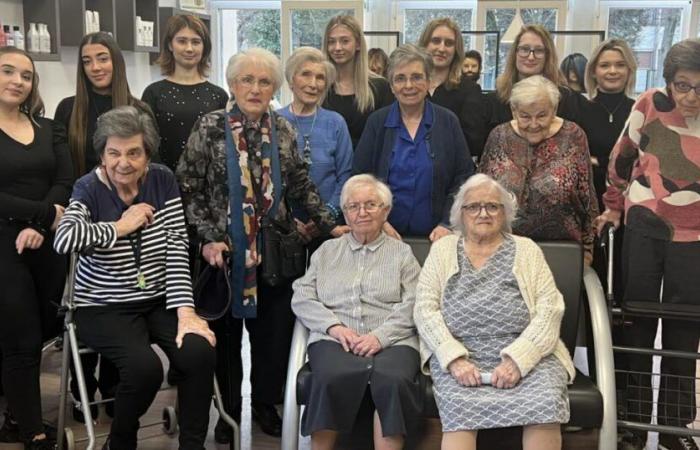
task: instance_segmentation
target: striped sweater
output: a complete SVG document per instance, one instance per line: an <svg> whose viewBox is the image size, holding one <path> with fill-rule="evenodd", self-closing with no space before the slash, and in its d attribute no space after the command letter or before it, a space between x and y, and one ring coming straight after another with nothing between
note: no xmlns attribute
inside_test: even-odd
<svg viewBox="0 0 700 450"><path fill-rule="evenodd" d="M78 180L75 185L70 203L58 227L54 244L55 250L62 254L94 247L92 255L81 255L76 269L75 300L76 306L97 306L147 300L165 296L167 309L193 305L192 288L187 254L188 246L183 209L175 178L167 167L151 163L134 203L147 203L155 207L154 222L142 231L140 267L146 281L145 288L138 287L136 262L129 236L117 237L115 223L128 207L111 188L103 172L98 168Z"/></svg>

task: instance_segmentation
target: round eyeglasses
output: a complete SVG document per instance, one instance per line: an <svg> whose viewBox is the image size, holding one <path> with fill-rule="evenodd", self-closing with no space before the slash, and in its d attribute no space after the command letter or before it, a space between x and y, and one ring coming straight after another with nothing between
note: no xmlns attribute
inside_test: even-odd
<svg viewBox="0 0 700 450"><path fill-rule="evenodd" d="M496 214L502 209L504 205L500 203L490 202L483 203L475 202L462 205L461 209L470 216L476 216L481 213L482 209L486 211L487 214L492 216Z"/></svg>

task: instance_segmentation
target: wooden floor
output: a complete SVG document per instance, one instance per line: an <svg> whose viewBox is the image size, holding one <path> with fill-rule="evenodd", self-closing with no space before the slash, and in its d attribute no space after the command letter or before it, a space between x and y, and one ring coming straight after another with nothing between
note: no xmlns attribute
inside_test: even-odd
<svg viewBox="0 0 700 450"><path fill-rule="evenodd" d="M55 424L58 413L58 397L61 353L52 349L46 352L42 365L42 402L44 418ZM245 382L243 388L244 405L242 413L241 435L241 450L267 450L280 448L280 440L266 435L251 420L249 403L250 397L250 384ZM139 436L139 449L150 450L178 449L177 436L171 437L166 435L160 426L140 429ZM440 446L440 423L436 420L426 420L416 439L411 440L408 449L423 450L438 450ZM579 432L564 434L564 449L569 450L585 450L597 448L595 433ZM174 404L175 391L171 389L159 393L154 403L141 421L142 424L156 422L160 420L164 407ZM360 434L365 436L353 436L344 440L342 447L346 449L366 450L371 447L369 424L359 424L357 428L363 430L352 434ZM228 450L228 446L218 446L213 439L213 428L219 415L212 406L210 414L210 428L205 445L207 449L215 449ZM109 420L105 420L106 416L102 410L97 428L97 433L107 433L109 428ZM69 423L77 438L85 436L83 424L75 423L69 416ZM499 450L508 450L514 447L501 441L480 448ZM23 450L21 445L0 444L0 450ZM310 440L301 438L300 450L310 450ZM249 374L249 359L244 357L244 374ZM99 438L96 449L100 449L105 438ZM4 399L0 398L0 411L5 410ZM77 443L76 449L85 449L85 443ZM244 354L248 355L248 350L244 344ZM655 447L651 441L648 450ZM700 373L700 361L697 372ZM700 422L696 422L696 426L700 427Z"/></svg>

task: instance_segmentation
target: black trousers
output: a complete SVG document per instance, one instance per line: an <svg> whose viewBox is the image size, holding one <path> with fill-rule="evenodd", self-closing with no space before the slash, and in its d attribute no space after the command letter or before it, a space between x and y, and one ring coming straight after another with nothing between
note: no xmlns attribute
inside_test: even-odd
<svg viewBox="0 0 700 450"><path fill-rule="evenodd" d="M185 450L201 450L206 437L213 385L213 377L215 366L215 351L204 338L193 334L186 334L182 347L178 349L175 342L177 331L177 315L175 310L166 310L162 299L117 305L78 308L75 318L81 340L114 363L119 372L119 383L116 388L115 403L115 414L110 433L110 448L116 450L135 450L140 417L147 411L163 381L163 369L160 359L151 347L151 343L157 344L168 356L177 381L180 435L179 448Z"/></svg>
<svg viewBox="0 0 700 450"><path fill-rule="evenodd" d="M235 416L241 411L241 386L243 375L241 352L242 332L244 325L249 334L251 353L251 369L250 380L252 387L252 402L271 404L282 404L291 339L294 323L294 317L291 307L291 299L293 292L290 284L274 287L267 285L258 276L258 300L257 319L236 319L229 315L210 323L217 336L217 375L226 411Z"/></svg>
<svg viewBox="0 0 700 450"><path fill-rule="evenodd" d="M700 242L683 243L669 242L649 238L628 227L623 245L625 302L661 302L671 308L677 305L693 305L700 314ZM658 424L684 426L695 419L695 379L696 363L695 359L662 358L658 405ZM647 422L651 421L652 401L651 378L652 358L645 356L621 355L618 359L623 370L630 371L623 382L624 398L628 416L632 421ZM700 335L700 327L697 322L665 318L662 322L662 348L692 352L697 352ZM653 348L658 322L655 318L632 317L633 324L621 333L621 341L623 345L642 348Z"/></svg>
<svg viewBox="0 0 700 450"><path fill-rule="evenodd" d="M23 227L14 224L0 223L0 351L2 355L2 382L9 409L19 424L21 436L26 440L43 432L40 387L39 379L42 341L58 334L60 324L56 316L56 307L52 302L60 302L66 274L66 258L54 252L52 236L47 236L39 250L26 250L19 256L15 247L16 237Z"/></svg>

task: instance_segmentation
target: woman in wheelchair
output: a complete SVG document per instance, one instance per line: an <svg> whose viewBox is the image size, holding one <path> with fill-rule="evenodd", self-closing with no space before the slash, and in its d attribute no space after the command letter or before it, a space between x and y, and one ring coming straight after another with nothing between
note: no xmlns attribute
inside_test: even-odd
<svg viewBox="0 0 700 450"><path fill-rule="evenodd" d="M511 235L511 227L517 208L516 197L487 175L479 174L470 178L460 189L451 210L451 225L457 232L434 243L423 267L417 287L414 317L421 340L421 361L424 372L432 376L436 400L443 428L442 450L475 449L478 429L523 426L523 449L552 450L561 448L560 424L569 421L569 404L566 384L574 378L574 368L570 355L558 335L564 310L564 302L541 250L531 239Z"/></svg>
<svg viewBox="0 0 700 450"><path fill-rule="evenodd" d="M194 314L187 250L188 244L180 196L174 176L165 166L150 163L151 155L158 147L158 135L149 115L131 106L122 106L105 113L99 119L93 142L101 161L100 165L76 182L70 203L58 228L54 247L60 254L95 248L91 255L81 254L77 265L75 286L76 322L80 340L114 362L121 376L115 395L115 415L105 449L135 449L140 416L148 409L163 381L163 369L159 358L150 345L155 342L167 355L177 382L180 430L180 449L202 450L207 431L215 362L215 337L205 321Z"/></svg>
<svg viewBox="0 0 700 450"><path fill-rule="evenodd" d="M374 442L377 449L401 449L412 418L419 417L419 387L417 381L419 366L418 343L412 317L414 294L420 268L409 246L401 241L388 237L382 230L392 206L392 196L388 187L370 174L351 176L342 189L340 203L351 232L322 244L312 257L310 266L305 275L294 283L293 309L298 318L310 331L308 354L313 375L308 403L302 421L302 435L311 435L312 449L332 449L339 432L350 432L368 385L376 410L374 416Z"/></svg>

